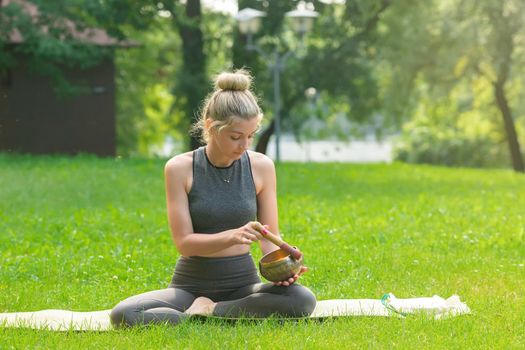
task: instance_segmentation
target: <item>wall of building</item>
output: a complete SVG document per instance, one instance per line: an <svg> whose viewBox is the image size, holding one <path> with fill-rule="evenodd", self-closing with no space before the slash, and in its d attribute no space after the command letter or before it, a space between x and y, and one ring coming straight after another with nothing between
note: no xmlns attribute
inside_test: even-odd
<svg viewBox="0 0 525 350"><path fill-rule="evenodd" d="M39 154L76 154L82 152L105 156L114 156L116 151L115 118L115 100L114 65L112 60L107 60L96 67L85 70L75 69L66 70L66 75L69 80L87 86L87 93L71 97L61 97L56 94L52 83L49 78L33 73L22 65L12 70L0 79L0 151Z"/></svg>

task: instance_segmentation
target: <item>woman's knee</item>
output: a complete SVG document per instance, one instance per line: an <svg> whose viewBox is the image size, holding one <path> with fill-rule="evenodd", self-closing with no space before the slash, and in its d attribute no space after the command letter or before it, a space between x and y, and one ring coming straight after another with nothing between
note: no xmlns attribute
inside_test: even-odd
<svg viewBox="0 0 525 350"><path fill-rule="evenodd" d="M290 291L292 295L291 295L293 302L293 310L297 315L305 316L311 314L315 308L316 304L316 298L312 291L306 287L299 285L294 285Z"/></svg>
<svg viewBox="0 0 525 350"><path fill-rule="evenodd" d="M131 305L123 301L122 301L113 308L110 313L110 320L113 326L117 327L128 326L132 326L132 320L128 319L131 311Z"/></svg>

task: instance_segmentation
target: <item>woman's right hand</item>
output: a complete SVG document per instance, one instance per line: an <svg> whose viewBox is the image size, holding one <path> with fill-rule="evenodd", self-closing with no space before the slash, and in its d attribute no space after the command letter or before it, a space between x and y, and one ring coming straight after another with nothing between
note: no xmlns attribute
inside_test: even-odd
<svg viewBox="0 0 525 350"><path fill-rule="evenodd" d="M253 243L262 239L263 237L260 231L265 228L262 224L256 221L252 221L237 229L232 230L231 234L232 244L244 244L249 245Z"/></svg>

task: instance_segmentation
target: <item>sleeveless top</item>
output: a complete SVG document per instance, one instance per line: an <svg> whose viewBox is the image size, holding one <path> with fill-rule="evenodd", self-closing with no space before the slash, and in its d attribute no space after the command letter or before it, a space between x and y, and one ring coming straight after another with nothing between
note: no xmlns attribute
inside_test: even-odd
<svg viewBox="0 0 525 350"><path fill-rule="evenodd" d="M193 225L193 232L211 234L243 226L248 222L256 219L257 213L257 206L256 191L251 169L248 153L244 152L240 159L236 160L228 167L216 167L209 160L205 152L204 145L193 152L193 181L191 189L188 194L189 210Z"/></svg>

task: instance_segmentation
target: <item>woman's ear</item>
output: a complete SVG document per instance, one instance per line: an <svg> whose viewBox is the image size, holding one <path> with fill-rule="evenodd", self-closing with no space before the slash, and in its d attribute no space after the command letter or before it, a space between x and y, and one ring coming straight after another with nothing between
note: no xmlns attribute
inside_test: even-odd
<svg viewBox="0 0 525 350"><path fill-rule="evenodd" d="M211 118L206 118L204 121L204 127L207 132L211 132L210 131L213 121Z"/></svg>
<svg viewBox="0 0 525 350"><path fill-rule="evenodd" d="M204 121L204 128L208 134L209 135L213 135L216 133L217 129L215 126L216 126L216 121L210 118L206 118Z"/></svg>
<svg viewBox="0 0 525 350"><path fill-rule="evenodd" d="M205 128L209 129L213 121L211 118L205 118L204 123Z"/></svg>

